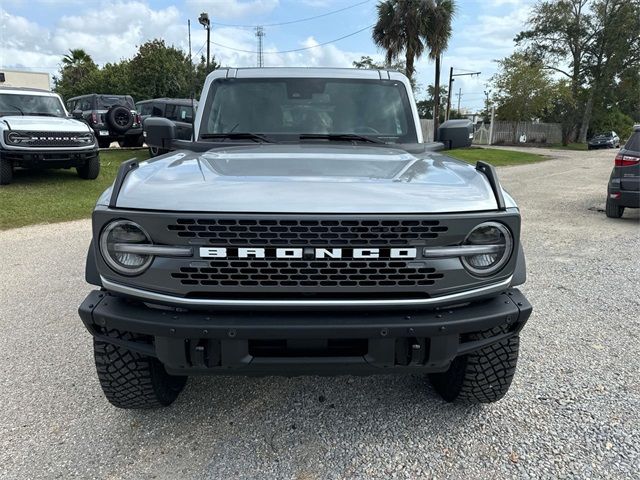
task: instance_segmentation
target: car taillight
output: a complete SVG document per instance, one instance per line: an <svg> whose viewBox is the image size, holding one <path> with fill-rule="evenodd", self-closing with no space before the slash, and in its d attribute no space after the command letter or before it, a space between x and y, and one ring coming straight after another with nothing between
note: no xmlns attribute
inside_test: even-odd
<svg viewBox="0 0 640 480"><path fill-rule="evenodd" d="M91 117L91 121L93 124L97 124L98 122L98 117L96 112L92 112Z"/></svg>
<svg viewBox="0 0 640 480"><path fill-rule="evenodd" d="M635 165L640 163L640 157L633 156L629 155L619 154L615 158L615 166L619 167L630 166Z"/></svg>
<svg viewBox="0 0 640 480"><path fill-rule="evenodd" d="M136 123L139 124L141 123L141 116L138 114L135 115Z"/></svg>

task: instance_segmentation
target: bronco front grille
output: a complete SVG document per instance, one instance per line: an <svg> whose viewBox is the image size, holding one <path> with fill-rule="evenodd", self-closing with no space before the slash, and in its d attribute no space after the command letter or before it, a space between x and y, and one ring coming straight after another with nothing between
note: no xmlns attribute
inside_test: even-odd
<svg viewBox="0 0 640 480"><path fill-rule="evenodd" d="M93 136L91 133L63 132L25 131L7 131L5 134L5 140L7 144L15 146L28 147L77 147L93 145Z"/></svg>
<svg viewBox="0 0 640 480"><path fill-rule="evenodd" d="M423 241L436 239L441 234L447 232L448 227L435 220L378 220L374 219L352 220L253 219L206 219L178 218L175 222L168 225L168 230L174 233L183 240L191 238L206 239L209 243L218 245L303 246L309 245L318 246L396 246L421 244Z"/></svg>
<svg viewBox="0 0 640 480"><path fill-rule="evenodd" d="M182 267L178 272L170 274L174 279L178 279L182 285L221 287L343 287L389 288L394 287L422 287L431 286L444 276L433 268L429 268L422 264L411 266L411 262L383 259L365 261L359 260L325 260L321 261L315 260L251 259L247 260L217 260L209 262L206 267Z"/></svg>

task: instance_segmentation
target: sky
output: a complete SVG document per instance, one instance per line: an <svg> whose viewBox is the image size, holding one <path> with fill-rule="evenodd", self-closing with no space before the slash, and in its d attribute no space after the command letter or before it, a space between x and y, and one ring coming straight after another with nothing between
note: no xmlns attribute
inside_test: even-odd
<svg viewBox="0 0 640 480"><path fill-rule="evenodd" d="M154 38L163 38L167 43L188 51L187 20L191 20L193 58L206 52L206 32L197 20L200 12L208 12L212 22L211 39L211 53L220 65L234 67L251 67L257 65L257 40L253 26L264 25L264 66L351 67L353 61L366 54L381 62L385 54L371 41L371 27L376 21L376 0L183 0L176 2L161 0L0 0L0 67L56 73L62 56L73 48L84 48L99 65L132 57L141 43ZM482 72L477 76L462 76L455 79L453 91L456 95L461 88L461 107L471 110L483 109L487 84L497 68L496 60L509 55L515 47L513 39L525 26L533 0L459 0L449 47L443 57L441 84L446 84L450 67L454 67L455 73ZM416 64L418 88L416 99L425 98L426 86L433 83L434 63L424 55ZM318 18L281 25L282 23L323 15ZM326 43L358 31L355 35L330 43ZM453 107L457 107L458 95L452 98Z"/></svg>

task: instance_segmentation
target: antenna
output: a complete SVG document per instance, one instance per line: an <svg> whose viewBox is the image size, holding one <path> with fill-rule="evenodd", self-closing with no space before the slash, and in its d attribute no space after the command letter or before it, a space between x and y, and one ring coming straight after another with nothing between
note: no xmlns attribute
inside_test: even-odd
<svg viewBox="0 0 640 480"><path fill-rule="evenodd" d="M257 66L261 68L264 67L263 43L263 38L265 35L264 30L262 26L258 26L255 28L256 32L255 34L258 40L257 61Z"/></svg>

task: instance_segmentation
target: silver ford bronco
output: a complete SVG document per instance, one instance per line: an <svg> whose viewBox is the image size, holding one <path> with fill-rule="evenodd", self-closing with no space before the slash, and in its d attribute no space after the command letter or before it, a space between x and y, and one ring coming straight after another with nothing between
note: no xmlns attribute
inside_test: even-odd
<svg viewBox="0 0 640 480"><path fill-rule="evenodd" d="M520 241L520 213L514 201L501 187L493 167L481 161L475 167L447 156L446 148L469 146L472 124L463 120L443 123L438 142L425 143L409 80L398 72L373 70L260 68L215 70L206 80L190 140L177 140L175 123L163 118L148 118L145 124L147 144L170 152L141 163L133 159L123 163L112 186L98 200L93 216L93 240L88 252L86 280L96 286L78 310L93 339L98 378L108 401L120 408L149 408L169 405L177 398L189 375L428 374L434 388L446 401L493 402L505 396L516 369L520 332L533 309L516 286L525 282L525 260Z"/></svg>

